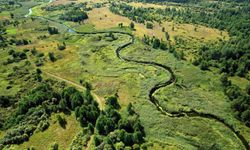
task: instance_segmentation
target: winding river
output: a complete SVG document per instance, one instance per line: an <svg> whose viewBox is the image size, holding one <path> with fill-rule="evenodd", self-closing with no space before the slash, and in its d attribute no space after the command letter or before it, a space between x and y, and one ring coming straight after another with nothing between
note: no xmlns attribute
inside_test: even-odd
<svg viewBox="0 0 250 150"><path fill-rule="evenodd" d="M68 32L83 36L86 35L96 34L113 33L125 35L130 37L129 41L119 46L115 51L117 58L127 62L140 64L153 66L155 67L164 69L167 73L170 73L170 77L166 79L166 81L162 83L159 83L153 86L149 91L148 97L149 99L161 113L170 117L179 117L177 118L184 117L199 117L207 119L210 119L219 122L234 133L237 138L239 139L246 150L250 150L250 147L247 140L242 135L239 131L236 131L234 127L225 121L225 119L219 117L213 114L210 114L201 112L197 112L197 111L192 109L189 111L185 111L171 112L162 108L158 100L154 97L154 93L161 88L166 87L176 82L176 77L174 72L171 67L158 63L150 61L144 61L131 59L121 55L122 50L127 47L133 44L135 40L134 35L126 32L118 31L104 31L84 32L79 32L57 20L53 20L45 17L32 15L34 17L47 20L62 25L67 28ZM31 15L32 14L32 8L29 8L29 13L27 17ZM50 0L50 3L54 1Z"/></svg>

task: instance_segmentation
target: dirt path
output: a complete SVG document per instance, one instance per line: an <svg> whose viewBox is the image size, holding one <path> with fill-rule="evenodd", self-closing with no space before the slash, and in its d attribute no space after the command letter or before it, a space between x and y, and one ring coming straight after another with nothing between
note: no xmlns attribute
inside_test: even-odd
<svg viewBox="0 0 250 150"><path fill-rule="evenodd" d="M46 75L61 81L63 81L82 90L86 90L86 88L81 85L69 80L62 77L61 77L49 72L47 72L43 70L42 72L46 74ZM104 98L103 98L99 96L93 92L91 92L91 93L97 101L99 105L101 110L103 110L104 106L104 100L105 102Z"/></svg>

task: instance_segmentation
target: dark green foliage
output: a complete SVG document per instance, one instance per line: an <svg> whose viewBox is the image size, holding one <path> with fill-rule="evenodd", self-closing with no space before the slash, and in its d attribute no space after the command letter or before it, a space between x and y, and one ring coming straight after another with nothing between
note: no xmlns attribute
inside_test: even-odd
<svg viewBox="0 0 250 150"><path fill-rule="evenodd" d="M95 124L97 118L98 118L100 111L98 107L98 104L94 100L91 94L90 95L90 90L86 90L85 95L82 94L74 88L70 87L70 88L65 89L62 94L62 96L64 100L60 105L64 105L61 107L65 107L65 105L70 109L75 111L76 118L80 121L81 126L86 127L89 123L94 124Z"/></svg>
<svg viewBox="0 0 250 150"><path fill-rule="evenodd" d="M193 65L198 66L200 63L201 62L200 59L195 59L192 63Z"/></svg>
<svg viewBox="0 0 250 150"><path fill-rule="evenodd" d="M159 48L161 43L159 39L158 38L154 38L153 40L153 44L152 47L156 49Z"/></svg>
<svg viewBox="0 0 250 150"><path fill-rule="evenodd" d="M56 59L53 52L49 52L48 54L49 58L53 63L54 61L55 63Z"/></svg>
<svg viewBox="0 0 250 150"><path fill-rule="evenodd" d="M83 94L78 91L75 88L71 87L67 87L69 88L64 89L62 93L62 96L63 100L61 104L62 104L62 108L66 107L63 105L66 105L69 109L74 110L76 109L74 108L81 106L84 102L84 98Z"/></svg>
<svg viewBox="0 0 250 150"><path fill-rule="evenodd" d="M31 50L31 54L33 55L36 55L38 53L35 47Z"/></svg>
<svg viewBox="0 0 250 150"><path fill-rule="evenodd" d="M123 27L123 23L119 23L118 26L118 27L122 28Z"/></svg>
<svg viewBox="0 0 250 150"><path fill-rule="evenodd" d="M206 61L202 61L200 64L200 69L203 70L208 70L209 69L209 65Z"/></svg>
<svg viewBox="0 0 250 150"><path fill-rule="evenodd" d="M168 33L169 32L165 32L165 36L167 41L169 41L170 37Z"/></svg>
<svg viewBox="0 0 250 150"><path fill-rule="evenodd" d="M142 42L148 45L152 45L152 47L156 49L159 48L163 50L167 50L167 43L163 41L161 41L157 38L156 37L150 38L149 36L145 35L144 36L142 39Z"/></svg>
<svg viewBox="0 0 250 150"><path fill-rule="evenodd" d="M90 9L86 7L87 5L87 3L75 3L71 2L73 3L65 4L53 5L49 5L41 8L46 11L50 11L65 10L67 11L73 9L79 9L77 10L82 9L86 9L86 10Z"/></svg>
<svg viewBox="0 0 250 150"><path fill-rule="evenodd" d="M41 82L43 80L41 74L36 74L34 77L35 80L39 82Z"/></svg>
<svg viewBox="0 0 250 150"><path fill-rule="evenodd" d="M135 26L133 22L130 23L130 28L133 29L134 29L134 25Z"/></svg>
<svg viewBox="0 0 250 150"><path fill-rule="evenodd" d="M109 104L108 106L107 104L105 111L102 111L100 116L98 118L96 124L96 128L98 132L99 135L95 135L94 140L95 145L96 147L101 149L104 147L108 147L112 149L114 149L114 147L123 147L127 146L129 147L133 147L133 145L137 144L137 147L141 147L140 146L144 141L145 134L144 129L141 124L139 120L139 116L137 115L133 109L133 108L132 104L129 104L127 108L128 113L127 115L122 117L119 113L113 106L113 105Z"/></svg>
<svg viewBox="0 0 250 150"><path fill-rule="evenodd" d="M153 24L151 22L147 22L146 24L146 28L149 29L153 29Z"/></svg>
<svg viewBox="0 0 250 150"><path fill-rule="evenodd" d="M167 50L167 44L163 41L161 41L159 48L163 50Z"/></svg>
<svg viewBox="0 0 250 150"><path fill-rule="evenodd" d="M227 75L224 74L221 78L221 80L224 90L225 95L232 101L232 108L234 109L235 113L240 120L244 122L250 127L250 97L248 91L249 86L247 86L246 90L246 94L237 86L232 84L230 80L228 80Z"/></svg>
<svg viewBox="0 0 250 150"><path fill-rule="evenodd" d="M0 107L6 107L10 105L10 100L11 98L7 96L0 96Z"/></svg>
<svg viewBox="0 0 250 150"><path fill-rule="evenodd" d="M41 74L42 73L41 69L37 68L36 71L37 74Z"/></svg>
<svg viewBox="0 0 250 150"><path fill-rule="evenodd" d="M66 45L64 41L63 44L58 44L57 46L58 50L62 50L66 49Z"/></svg>
<svg viewBox="0 0 250 150"><path fill-rule="evenodd" d="M26 53L30 51L29 49L23 49L23 52Z"/></svg>
<svg viewBox="0 0 250 150"><path fill-rule="evenodd" d="M102 141L102 137L98 135L94 135L94 145L97 146L101 144L103 140Z"/></svg>
<svg viewBox="0 0 250 150"><path fill-rule="evenodd" d="M50 148L49 150L58 150L59 149L59 145L57 143L53 143Z"/></svg>
<svg viewBox="0 0 250 150"><path fill-rule="evenodd" d="M246 122L250 123L250 109L246 110L241 114L241 119L245 122Z"/></svg>
<svg viewBox="0 0 250 150"><path fill-rule="evenodd" d="M222 30L228 31L230 35L230 40L221 42L222 40L217 44L212 44L207 46L207 49L202 49L199 51L199 55L196 59L199 59L201 69L207 70L211 66L219 68L221 72L226 73L230 75L236 75L242 77L246 77L250 67L250 60L249 62L250 52L249 50L250 46L250 39L249 35L250 29L250 20L249 16L250 4L243 0L243 4L235 3L231 4L231 3L226 6L222 5L222 3L207 3L203 1L206 4L197 4L201 8L197 9L198 8L192 5L188 5L191 6L180 10L173 8L159 9L153 8L149 9L140 7L141 8L136 8L125 3L119 3L121 4L114 3L110 6L110 10L115 13L121 15L125 16L136 22L143 23L146 21L149 22L153 22L154 21L160 23L164 20L180 22L181 23L187 23L204 25ZM168 0L178 2L182 1L189 2L194 0ZM165 0L154 0L159 2ZM168 40L168 35L166 35L166 39ZM148 2L152 0L144 0ZM171 29L174 30L174 25ZM193 64L198 65L196 62ZM148 24L145 25L148 27ZM147 41L144 43L148 43Z"/></svg>
<svg viewBox="0 0 250 150"><path fill-rule="evenodd" d="M120 105L119 104L116 96L110 96L112 97L108 97L106 100L106 105L108 105L114 107L116 109L120 109Z"/></svg>
<svg viewBox="0 0 250 150"><path fill-rule="evenodd" d="M241 93L242 93L239 87L235 85L230 85L232 86L227 86L225 89L225 93L229 98L231 100L237 99L240 95L241 97Z"/></svg>
<svg viewBox="0 0 250 150"><path fill-rule="evenodd" d="M96 128L99 134L104 135L106 135L115 129L115 124L112 119L108 117L105 115L101 114L98 118L96 124Z"/></svg>
<svg viewBox="0 0 250 150"><path fill-rule="evenodd" d="M250 85L247 85L246 88L246 92L249 96L250 94Z"/></svg>
<svg viewBox="0 0 250 150"><path fill-rule="evenodd" d="M11 45L15 44L16 46L27 45L30 43L27 39L10 39L10 45Z"/></svg>
<svg viewBox="0 0 250 150"><path fill-rule="evenodd" d="M99 113L99 108L94 105L90 104L88 105L83 105L81 106L76 108L75 111L76 119L77 117L80 122L81 126L85 127L90 123L95 124L97 117L98 119Z"/></svg>
<svg viewBox="0 0 250 150"><path fill-rule="evenodd" d="M10 13L11 18L13 19L14 18L14 14L12 13Z"/></svg>
<svg viewBox="0 0 250 150"><path fill-rule="evenodd" d="M59 109L63 112L67 111L67 107L68 109L67 105L67 101L64 99L62 99L59 103Z"/></svg>
<svg viewBox="0 0 250 150"><path fill-rule="evenodd" d="M134 115L135 114L135 110L134 112L133 107L131 103L129 103L127 107L127 111L129 115Z"/></svg>
<svg viewBox="0 0 250 150"><path fill-rule="evenodd" d="M107 98L105 109L101 113L96 102L91 95L91 87L88 83L86 93L82 93L72 87L68 87L55 93L55 89L49 84L41 83L41 85L31 91L19 101L16 112L11 116L4 126L7 128L17 125L21 127L14 130L9 131L0 143L4 145L11 144L19 144L27 141L37 128L37 132L46 130L50 126L48 119L52 113L63 111L65 112L74 111L76 118L80 123L82 127L88 127L86 129L89 135L95 133L94 140L96 147L101 148L109 148L114 149L116 144L114 143L123 143L123 146L138 147L144 142L145 133L138 116L133 109L132 103L127 106L127 113L122 117L118 110L120 107L116 96L112 96ZM65 119L58 115L57 116L57 120L61 127L65 127L66 123ZM7 105L9 102L5 99L3 105ZM36 74L40 75L41 71L37 69Z"/></svg>
<svg viewBox="0 0 250 150"><path fill-rule="evenodd" d="M64 14L60 16L60 19L69 21L78 22L82 21L86 19L88 19L87 13L80 10L73 10L69 11Z"/></svg>
<svg viewBox="0 0 250 150"><path fill-rule="evenodd" d="M90 122L87 127L88 131L92 132L90 133L93 134L94 132L94 130L95 128Z"/></svg>
<svg viewBox="0 0 250 150"><path fill-rule="evenodd" d="M27 59L27 56L25 52L17 52L13 50L10 50L9 53L10 56L11 54L11 58L8 58L6 63L4 63L5 65L10 64L16 62L16 63L21 61Z"/></svg>
<svg viewBox="0 0 250 150"><path fill-rule="evenodd" d="M48 29L48 33L51 35L55 34L59 34L59 32L57 28L55 27L50 27L49 25Z"/></svg>
<svg viewBox="0 0 250 150"><path fill-rule="evenodd" d="M111 118L113 122L117 124L118 122L121 118L121 116L118 111L111 106L106 105L108 106L105 108L106 115L110 118Z"/></svg>
<svg viewBox="0 0 250 150"><path fill-rule="evenodd" d="M31 131L29 130L26 131L26 133L24 128L19 128L14 130L13 130L9 132L8 131L4 138L0 141L0 143L4 145L11 144L18 144L22 143L26 141L28 141L29 137L28 133L29 134L31 133L33 129L31 127Z"/></svg>
<svg viewBox="0 0 250 150"><path fill-rule="evenodd" d="M41 131L45 131L50 125L48 121L46 120L44 121L40 121L40 123L39 123L37 128Z"/></svg>
<svg viewBox="0 0 250 150"><path fill-rule="evenodd" d="M220 78L220 80L223 86L230 86L231 85L231 81L229 80L228 79L227 75L225 74L221 76L223 77Z"/></svg>
<svg viewBox="0 0 250 150"><path fill-rule="evenodd" d="M65 127L67 123L65 119L66 118L62 118L61 115L57 115L57 120L59 124L61 127L65 128Z"/></svg>

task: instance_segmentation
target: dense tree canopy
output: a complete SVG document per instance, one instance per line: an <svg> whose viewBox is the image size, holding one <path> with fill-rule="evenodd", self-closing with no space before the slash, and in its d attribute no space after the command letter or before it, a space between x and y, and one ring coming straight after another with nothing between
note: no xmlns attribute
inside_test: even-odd
<svg viewBox="0 0 250 150"><path fill-rule="evenodd" d="M89 18L88 17L88 16L86 12L79 10L71 10L67 12L60 16L60 19L69 21L78 22L82 21Z"/></svg>

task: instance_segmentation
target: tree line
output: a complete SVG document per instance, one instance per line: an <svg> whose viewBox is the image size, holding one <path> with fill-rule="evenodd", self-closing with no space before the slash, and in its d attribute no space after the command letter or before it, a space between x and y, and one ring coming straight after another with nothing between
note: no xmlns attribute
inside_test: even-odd
<svg viewBox="0 0 250 150"><path fill-rule="evenodd" d="M122 149L131 147L132 149L145 148L144 141L145 134L144 129L139 119L139 115L134 110L132 104L129 104L125 112L121 114L120 109L121 108L117 96L111 96L106 98L106 105L104 110L100 110L97 103L91 94L91 85L85 82L86 91L84 92L78 90L73 87L66 87L64 84L55 89L55 83L51 82L43 81L34 89L29 92L19 100L17 107L14 113L8 118L4 122L0 127L5 130L8 129L5 136L0 141L0 147L2 148L11 144L19 144L29 140L30 136L35 132L43 132L50 126L49 119L52 113L62 112L66 114L70 112L74 112L76 118L80 123L81 126L89 132L85 134L90 134L94 135L94 144L96 148L105 149L115 149L119 148ZM57 120L61 127L66 127L67 122L61 115L57 115ZM7 99L10 97L0 97L4 102L0 106L3 107L7 106L11 100ZM41 70L37 70L37 74L41 74Z"/></svg>
<svg viewBox="0 0 250 150"><path fill-rule="evenodd" d="M243 122L249 127L250 127L250 85L247 85L244 92L237 86L232 84L230 80L228 79L228 75L225 74L221 76L221 80L220 78L224 91L225 95L232 101L231 104L232 107L235 112L236 118Z"/></svg>
<svg viewBox="0 0 250 150"><path fill-rule="evenodd" d="M164 9L148 8L136 8L125 3L112 3L110 10L115 13L121 15L125 16L136 22L141 23L150 22L155 21L160 23L166 20L171 21L173 20L177 22L184 23L198 24L203 25L222 30L225 30L229 32L230 38L228 41L219 41L217 45L213 45L201 47L197 57L194 59L194 64L198 65L202 65L201 68L205 69L211 67L215 67L219 68L221 73L227 73L230 75L236 75L248 78L247 76L250 66L249 57L250 59L250 18L248 14L250 13L250 3L229 3L226 7L220 3L213 4L213 8L208 5L199 5L201 8L192 7L192 6L185 8L184 6L182 9L170 8L168 7ZM235 7L236 4L240 7Z"/></svg>

